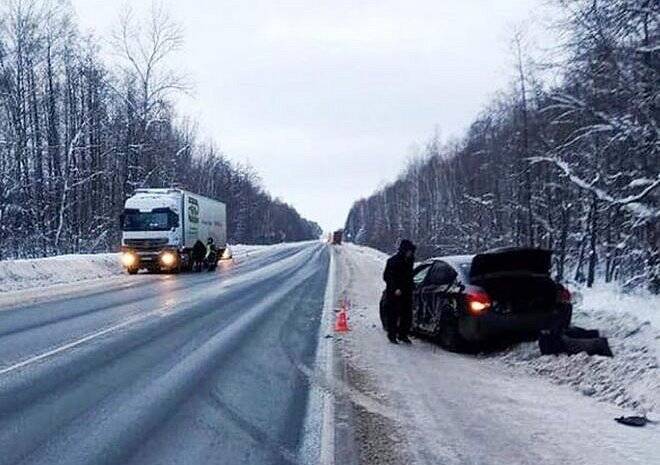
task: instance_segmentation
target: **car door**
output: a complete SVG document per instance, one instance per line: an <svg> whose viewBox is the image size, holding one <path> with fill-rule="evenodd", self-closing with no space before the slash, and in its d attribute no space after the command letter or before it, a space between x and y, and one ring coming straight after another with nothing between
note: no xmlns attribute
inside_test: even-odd
<svg viewBox="0 0 660 465"><path fill-rule="evenodd" d="M414 284L413 293L413 308L412 329L415 330L417 329L417 324L420 307L420 288L423 283L426 276L429 271L432 264L430 263L426 263L418 266L414 269L413 274L413 280Z"/></svg>
<svg viewBox="0 0 660 465"><path fill-rule="evenodd" d="M457 277L457 273L450 265L443 261L437 261L434 262L426 275L422 284L419 288L419 299L418 326L421 331L432 335L438 329L443 309L450 307L454 304L453 300L454 286Z"/></svg>

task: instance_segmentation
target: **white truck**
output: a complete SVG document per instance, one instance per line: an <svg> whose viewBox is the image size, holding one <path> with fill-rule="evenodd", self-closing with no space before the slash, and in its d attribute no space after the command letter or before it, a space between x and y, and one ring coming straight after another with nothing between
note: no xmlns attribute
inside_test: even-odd
<svg viewBox="0 0 660 465"><path fill-rule="evenodd" d="M141 269L176 272L191 269L193 264L193 247L202 245L206 247L208 240L212 239L218 257L222 257L227 246L226 204L179 188L150 188L135 190L134 194L125 201L125 208L120 219L122 231L122 264L129 274L135 274Z"/></svg>

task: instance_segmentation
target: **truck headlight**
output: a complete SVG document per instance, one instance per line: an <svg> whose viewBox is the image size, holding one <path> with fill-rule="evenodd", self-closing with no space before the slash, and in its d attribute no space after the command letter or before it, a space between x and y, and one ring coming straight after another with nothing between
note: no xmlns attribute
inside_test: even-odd
<svg viewBox="0 0 660 465"><path fill-rule="evenodd" d="M132 252L125 252L124 254L123 252L121 259L122 263L125 267L129 268L135 265L136 264L138 259L136 255Z"/></svg>
<svg viewBox="0 0 660 465"><path fill-rule="evenodd" d="M166 266L171 266L175 264L177 260L177 258L175 254L171 252L165 252L161 255L160 259L161 263Z"/></svg>

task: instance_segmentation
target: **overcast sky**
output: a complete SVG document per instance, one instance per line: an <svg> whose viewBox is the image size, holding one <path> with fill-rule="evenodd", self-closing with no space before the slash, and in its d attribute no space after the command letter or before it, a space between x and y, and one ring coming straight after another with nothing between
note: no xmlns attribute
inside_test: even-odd
<svg viewBox="0 0 660 465"><path fill-rule="evenodd" d="M164 4L185 28L185 48L176 59L191 77L195 87L193 98L180 98L179 111L198 119L201 136L214 140L228 157L238 161L247 161L256 168L269 192L293 205L301 214L329 230L342 226L352 203L393 179L404 167L415 146L423 144L438 129L443 139L461 134L496 91L505 88L512 77L509 44L512 26L528 19L538 0L335 0L331 1L223 0L163 0ZM117 17L121 3L115 0L73 0L82 32L92 29L101 37L107 37ZM145 12L152 0L131 0L130 5Z"/></svg>

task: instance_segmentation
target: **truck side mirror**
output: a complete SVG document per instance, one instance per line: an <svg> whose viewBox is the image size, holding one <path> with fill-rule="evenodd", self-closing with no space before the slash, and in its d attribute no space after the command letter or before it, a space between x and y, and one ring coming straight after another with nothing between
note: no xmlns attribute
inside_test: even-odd
<svg viewBox="0 0 660 465"><path fill-rule="evenodd" d="M120 229L123 229L124 222L125 218L125 214L123 213L119 215L119 223Z"/></svg>

